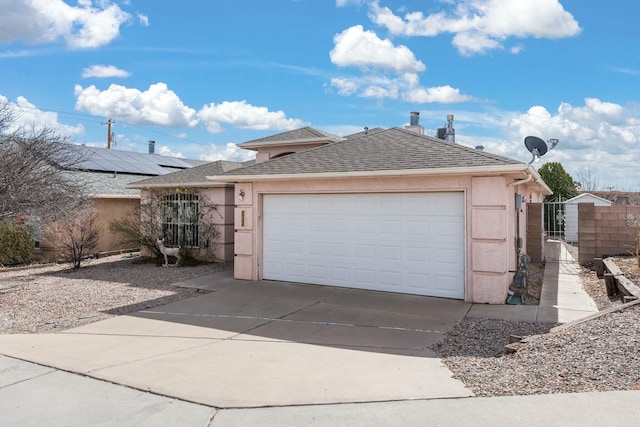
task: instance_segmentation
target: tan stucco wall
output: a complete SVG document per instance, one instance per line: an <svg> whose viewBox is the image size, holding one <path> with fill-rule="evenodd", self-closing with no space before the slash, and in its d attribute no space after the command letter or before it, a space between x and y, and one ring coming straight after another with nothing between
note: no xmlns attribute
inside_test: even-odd
<svg viewBox="0 0 640 427"><path fill-rule="evenodd" d="M237 279L262 280L262 273L259 269L262 254L261 227L261 201L264 194L288 194L387 192L431 192L462 191L465 195L466 234L465 279L465 300L470 302L500 304L505 303L508 287L511 282L516 265L515 240L515 187L508 184L515 180L503 176L485 177L455 176L409 176L403 177L350 178L277 181L261 181L250 183L237 183L235 190L235 255L234 274ZM521 213L521 237L524 237L525 214Z"/></svg>
<svg viewBox="0 0 640 427"><path fill-rule="evenodd" d="M118 236L113 234L109 229L110 223L116 220L121 220L131 213L140 202L140 198L101 198L93 200L93 208L98 212L97 219L97 225L100 231L99 243L96 252L106 252L116 250L133 249L131 248L126 248L118 242Z"/></svg>
<svg viewBox="0 0 640 427"><path fill-rule="evenodd" d="M118 242L118 237L109 231L109 225L112 221L122 219L127 215L140 203L140 199L135 196L130 197L104 197L94 198L92 202L92 206L97 212L96 222L95 225L99 231L99 235L97 248L93 251L98 253L122 250L135 249L135 248L126 247ZM42 224L43 234L41 244L41 248L34 251L34 257L52 261L59 260L60 256L56 248L55 242L50 242L46 240L46 224Z"/></svg>

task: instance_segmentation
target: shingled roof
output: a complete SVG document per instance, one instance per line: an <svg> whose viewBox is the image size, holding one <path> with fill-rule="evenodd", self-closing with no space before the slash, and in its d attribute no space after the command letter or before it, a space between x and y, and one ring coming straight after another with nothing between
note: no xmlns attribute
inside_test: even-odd
<svg viewBox="0 0 640 427"><path fill-rule="evenodd" d="M150 178L134 182L126 186L126 188L133 189L156 187L189 187L206 185L210 187L211 181L206 180L206 176L221 175L226 172L252 164L254 160L242 163L238 162L220 160L168 174Z"/></svg>
<svg viewBox="0 0 640 427"><path fill-rule="evenodd" d="M413 132L398 128L392 128L387 130L357 134L335 143L277 158L251 166L226 172L224 176L251 176L263 175L335 173L442 168L497 166L518 165L523 163L515 160Z"/></svg>
<svg viewBox="0 0 640 427"><path fill-rule="evenodd" d="M251 149L262 146L267 146L288 143L297 143L302 144L323 141L330 143L344 140L341 137L309 127L302 128L277 134L254 140L249 141L238 145L239 147Z"/></svg>

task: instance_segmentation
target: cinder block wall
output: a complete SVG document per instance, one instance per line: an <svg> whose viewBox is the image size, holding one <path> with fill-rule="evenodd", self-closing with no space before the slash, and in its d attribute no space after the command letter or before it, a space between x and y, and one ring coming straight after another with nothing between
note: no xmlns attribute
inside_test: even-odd
<svg viewBox="0 0 640 427"><path fill-rule="evenodd" d="M526 254L531 257L532 262L542 262L544 255L544 241L543 218L543 203L527 203L526 240Z"/></svg>
<svg viewBox="0 0 640 427"><path fill-rule="evenodd" d="M629 255L635 253L636 243L636 229L640 229L640 206L596 206L592 203L583 203L578 205L579 260L582 264L592 262L593 258L612 255Z"/></svg>

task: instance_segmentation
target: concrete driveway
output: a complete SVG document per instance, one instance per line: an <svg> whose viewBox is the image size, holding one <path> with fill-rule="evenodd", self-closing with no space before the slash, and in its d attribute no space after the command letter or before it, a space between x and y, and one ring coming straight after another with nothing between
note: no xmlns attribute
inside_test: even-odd
<svg viewBox="0 0 640 427"><path fill-rule="evenodd" d="M469 311L470 305L461 301L331 287L274 282L255 282L237 281L227 276L209 276L184 285L210 289L212 293L54 334L0 336L0 354L188 401L221 408L234 408L461 397L473 395L461 382L451 378L451 373L429 348Z"/></svg>

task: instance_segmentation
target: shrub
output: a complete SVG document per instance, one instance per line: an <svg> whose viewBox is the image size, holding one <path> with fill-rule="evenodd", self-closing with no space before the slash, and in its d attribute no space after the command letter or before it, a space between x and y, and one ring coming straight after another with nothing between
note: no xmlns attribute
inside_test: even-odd
<svg viewBox="0 0 640 427"><path fill-rule="evenodd" d="M24 263L31 257L34 245L32 231L27 225L10 225L0 222L0 264L7 265L12 265Z"/></svg>
<svg viewBox="0 0 640 427"><path fill-rule="evenodd" d="M57 243L56 247L60 254L71 264L74 269L79 269L83 260L95 250L98 244L100 229L96 226L97 212L90 208L84 208L69 213L69 215L54 222L47 227L46 235L48 240Z"/></svg>

